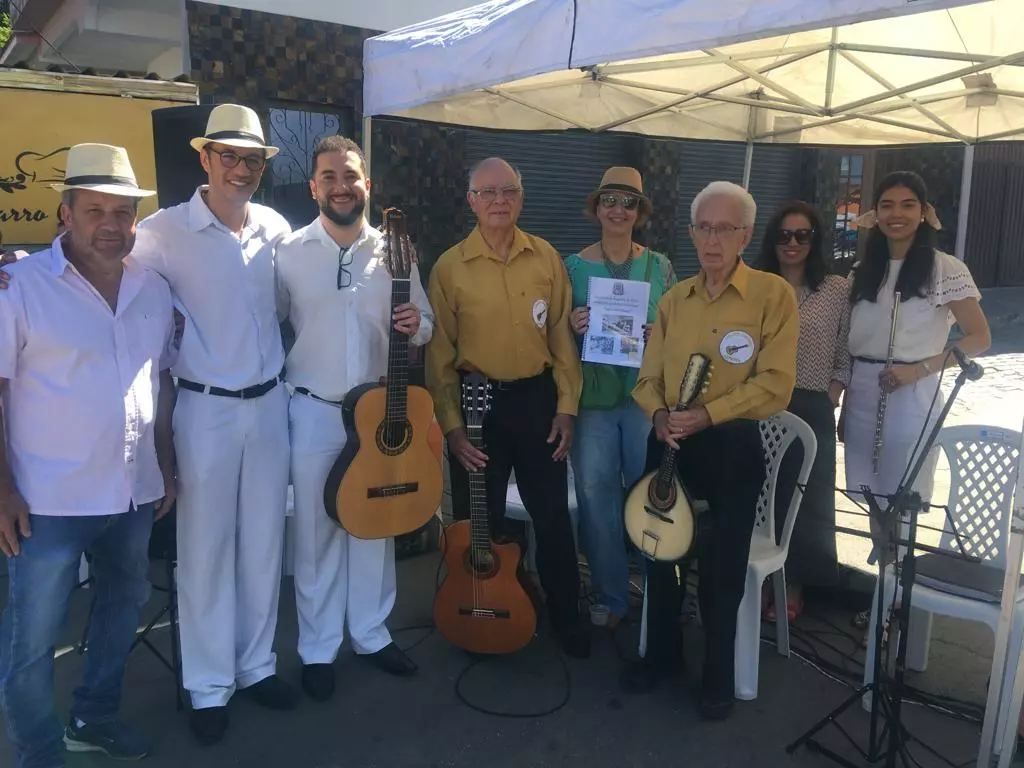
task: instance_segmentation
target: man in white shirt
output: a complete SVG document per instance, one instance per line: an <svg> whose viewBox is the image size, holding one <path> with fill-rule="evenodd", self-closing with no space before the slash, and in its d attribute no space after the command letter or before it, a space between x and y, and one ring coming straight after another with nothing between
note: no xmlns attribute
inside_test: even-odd
<svg viewBox="0 0 1024 768"><path fill-rule="evenodd" d="M391 674L412 676L418 668L393 642L384 623L392 610L396 595L394 539L364 540L348 535L325 511L324 488L328 473L347 442L341 407L346 392L361 384L377 381L387 373L390 329L410 336L412 345L424 345L432 335L433 317L415 265L411 273L411 303L399 305L391 317L391 278L382 262L383 235L366 222L364 213L369 187L363 154L353 141L335 135L322 140L314 150L311 190L322 212L318 218L283 241L277 250L279 316L289 319L297 337L286 359L287 381L296 389L290 404L291 457L295 507L295 584L303 690L316 701L326 701L334 692L333 664L343 642L346 622L355 652Z"/></svg>
<svg viewBox="0 0 1024 768"><path fill-rule="evenodd" d="M219 742L227 727L227 704L236 689L244 689L259 704L274 709L291 709L297 702L297 691L278 678L272 645L276 631L289 467L287 392L282 383L284 353L276 313L274 263L275 246L291 229L285 220L272 209L250 202L268 161L278 150L265 145L258 115L246 107L226 103L211 111L205 136L192 141L210 183L197 189L191 201L160 211L140 223L136 257L167 278L186 324L181 349L174 371L179 389L173 424L181 488L177 514L179 602L183 681L192 699L191 727L202 744Z"/></svg>
<svg viewBox="0 0 1024 768"><path fill-rule="evenodd" d="M15 768L64 766L64 751L100 751L118 759L138 759L150 752L149 738L117 720L124 668L149 591L148 546L152 523L172 506L175 494L171 417L175 391L168 371L174 354L173 304L167 282L129 256L133 246L139 198L153 194L138 187L124 148L84 143L68 150L65 183L52 185L63 193L62 213L68 230L49 247L8 266L13 281L0 295L0 548L8 558L8 601L0 625L0 703L15 752ZM53 708L53 658L82 555L90 552L95 594L82 687L75 690L70 722L63 732Z"/></svg>

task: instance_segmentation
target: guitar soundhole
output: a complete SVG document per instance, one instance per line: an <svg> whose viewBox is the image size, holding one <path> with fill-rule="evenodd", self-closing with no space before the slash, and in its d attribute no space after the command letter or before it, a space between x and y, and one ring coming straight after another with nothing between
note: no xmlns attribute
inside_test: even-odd
<svg viewBox="0 0 1024 768"><path fill-rule="evenodd" d="M492 576L496 573L499 567L499 560L493 551L484 549L475 550L471 548L466 553L465 561L467 569L474 573L477 577L484 578Z"/></svg>
<svg viewBox="0 0 1024 768"><path fill-rule="evenodd" d="M676 489L674 483L668 483L665 488L659 488L660 484L657 477L651 479L648 489L648 495L651 505L657 509L662 510L668 509L674 505L676 500Z"/></svg>
<svg viewBox="0 0 1024 768"><path fill-rule="evenodd" d="M375 439L378 450L384 455L395 456L405 451L411 443L413 434L412 425L407 421L390 421L384 420L377 428Z"/></svg>

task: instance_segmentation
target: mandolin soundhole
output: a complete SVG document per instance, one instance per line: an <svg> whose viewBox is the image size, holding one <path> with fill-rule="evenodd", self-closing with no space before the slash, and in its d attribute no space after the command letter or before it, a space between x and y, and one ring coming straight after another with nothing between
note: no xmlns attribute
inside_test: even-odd
<svg viewBox="0 0 1024 768"><path fill-rule="evenodd" d="M676 500L676 489L674 483L668 483L664 489L659 488L658 477L653 477L648 487L648 495L651 505L660 510L668 509L674 505Z"/></svg>
<svg viewBox="0 0 1024 768"><path fill-rule="evenodd" d="M405 451L412 442L413 432L411 423L407 420L400 422L389 422L385 420L379 424L374 438L378 449L383 454L389 456L395 456Z"/></svg>

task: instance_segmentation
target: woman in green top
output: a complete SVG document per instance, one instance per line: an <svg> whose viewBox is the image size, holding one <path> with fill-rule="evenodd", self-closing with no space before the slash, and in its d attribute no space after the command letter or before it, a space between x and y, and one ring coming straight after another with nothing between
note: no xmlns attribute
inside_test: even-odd
<svg viewBox="0 0 1024 768"><path fill-rule="evenodd" d="M643 411L632 400L631 393L637 378L638 368L583 362L583 385L571 455L578 507L581 542L589 565L592 584L600 602L609 608L609 624L615 626L627 613L629 584L628 559L623 520L624 493L638 480L644 470L647 439L651 426ZM668 258L634 242L632 233L649 219L653 205L643 193L641 176L634 168L614 167L606 171L598 188L587 197L586 212L601 225L601 240L564 260L572 284L573 306L570 323L580 343L589 328L588 286L591 276L650 282L651 289L644 333L645 341L662 295L677 281Z"/></svg>

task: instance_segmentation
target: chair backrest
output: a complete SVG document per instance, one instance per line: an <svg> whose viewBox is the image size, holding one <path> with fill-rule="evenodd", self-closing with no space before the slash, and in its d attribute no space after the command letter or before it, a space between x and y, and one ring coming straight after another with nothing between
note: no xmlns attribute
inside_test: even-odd
<svg viewBox="0 0 1024 768"><path fill-rule="evenodd" d="M797 439L803 445L803 457L797 480L787 510L781 539L776 542L784 551L788 548L796 518L803 496L803 489L809 478L817 449L817 441L814 432L805 421L788 411L783 411L758 423L765 455L766 477L757 502L755 524L753 535L766 537L775 541L776 489L783 458Z"/></svg>
<svg viewBox="0 0 1024 768"><path fill-rule="evenodd" d="M936 440L950 464L949 514L960 540L950 531L950 520L944 520L940 547L981 558L986 565L1000 569L1006 568L1006 549L1009 539L1014 489L1016 484L1022 434L1014 430L985 426L968 425L942 428Z"/></svg>

